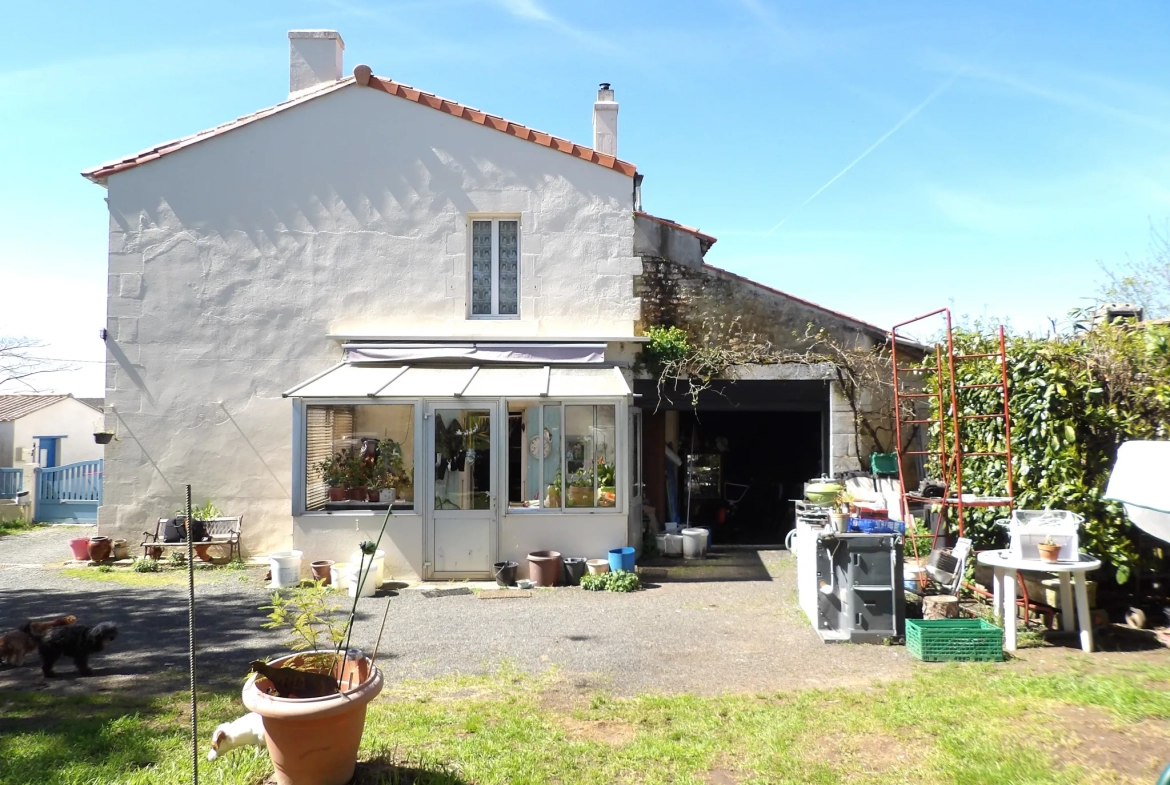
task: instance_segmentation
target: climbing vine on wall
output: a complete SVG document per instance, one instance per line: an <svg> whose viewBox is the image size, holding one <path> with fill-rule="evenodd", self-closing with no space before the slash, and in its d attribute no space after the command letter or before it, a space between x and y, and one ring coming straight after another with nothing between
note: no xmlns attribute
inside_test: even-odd
<svg viewBox="0 0 1170 785"><path fill-rule="evenodd" d="M1081 548L1112 564L1116 581L1124 584L1138 563L1137 533L1125 517L1121 505L1102 499L1117 449L1124 440L1170 439L1170 327L1114 324L1071 335L1051 337L1010 335L1007 345L1007 369L1010 404L1016 509L1067 509L1086 517L1081 532ZM963 460L964 492L999 495L1006 486L1006 466L1003 460L990 457ZM965 451L1003 451L1002 427L997 420L965 420L963 430ZM1004 546L1007 531L995 525L996 512L968 512L967 526L978 547ZM984 414L1003 410L999 390L994 386L960 391L958 407L963 414ZM990 384L1000 381L999 361L991 359L962 363L956 369L957 385ZM998 338L977 329L955 332L956 351L967 355L998 352ZM926 389L937 389L937 376L925 373ZM934 450L939 446L937 427L930 435ZM944 407L949 407L944 384Z"/></svg>

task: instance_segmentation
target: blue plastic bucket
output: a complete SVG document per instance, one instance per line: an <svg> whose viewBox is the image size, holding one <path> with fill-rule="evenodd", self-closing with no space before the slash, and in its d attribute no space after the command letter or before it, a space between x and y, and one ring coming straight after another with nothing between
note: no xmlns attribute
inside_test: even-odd
<svg viewBox="0 0 1170 785"><path fill-rule="evenodd" d="M620 548L612 549L608 552L608 559L611 571L625 570L623 571L633 572L635 568L635 550L632 546Z"/></svg>

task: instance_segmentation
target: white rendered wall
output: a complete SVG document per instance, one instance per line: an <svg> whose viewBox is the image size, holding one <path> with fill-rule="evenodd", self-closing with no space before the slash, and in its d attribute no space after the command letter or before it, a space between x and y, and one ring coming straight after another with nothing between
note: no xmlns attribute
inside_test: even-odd
<svg viewBox="0 0 1170 785"><path fill-rule="evenodd" d="M110 252L108 315L107 423L119 436L106 450L105 503L99 514L101 533L126 537L141 532L144 522L175 508L189 482L197 501L210 497L229 515L243 514L245 553L291 546L292 406L280 392L340 361L340 349L327 333L451 336L632 336L639 308L632 284L642 265L633 254L632 177L369 88L354 85L109 178ZM467 217L468 213L517 214L521 220L521 319L467 320Z"/></svg>
<svg viewBox="0 0 1170 785"><path fill-rule="evenodd" d="M67 436L58 442L57 465L101 459L105 447L96 443L93 434L103 423L103 415L93 408L75 399L67 398L33 412L15 421L13 432L14 441L13 447L25 447L29 461L36 461L37 455L33 450L36 436ZM12 458L11 450L7 457Z"/></svg>

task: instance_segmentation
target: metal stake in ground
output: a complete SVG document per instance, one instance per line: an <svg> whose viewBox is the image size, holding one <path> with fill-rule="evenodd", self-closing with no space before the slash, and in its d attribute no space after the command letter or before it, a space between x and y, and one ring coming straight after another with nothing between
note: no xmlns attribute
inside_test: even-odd
<svg viewBox="0 0 1170 785"><path fill-rule="evenodd" d="M195 617L194 564L191 487L188 483L185 487L185 504L187 545L188 595L188 631L190 698L192 785L198 785L198 760L199 756L197 728L196 662L195 657Z"/></svg>

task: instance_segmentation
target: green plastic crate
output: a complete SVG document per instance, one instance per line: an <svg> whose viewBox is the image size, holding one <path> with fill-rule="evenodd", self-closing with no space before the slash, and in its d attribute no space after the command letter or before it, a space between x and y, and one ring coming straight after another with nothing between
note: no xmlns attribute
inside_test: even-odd
<svg viewBox="0 0 1170 785"><path fill-rule="evenodd" d="M965 661L1003 661L1003 632L1001 628L978 619L912 620L906 620L906 644L911 653L920 660L928 662Z"/></svg>

